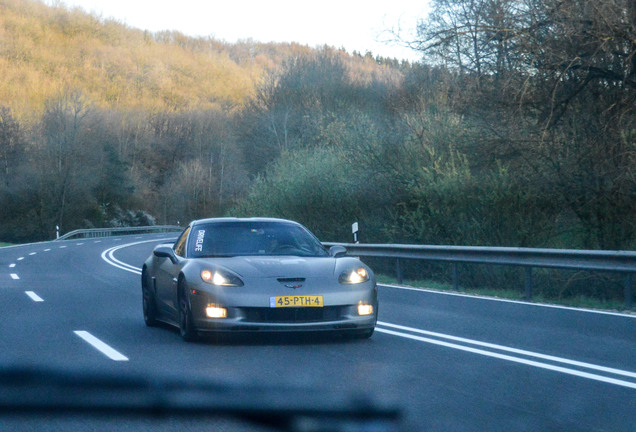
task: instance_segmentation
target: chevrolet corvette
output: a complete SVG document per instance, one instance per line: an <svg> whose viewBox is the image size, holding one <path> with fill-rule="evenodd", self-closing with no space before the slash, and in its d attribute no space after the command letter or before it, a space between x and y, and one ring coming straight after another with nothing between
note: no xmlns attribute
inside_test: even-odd
<svg viewBox="0 0 636 432"><path fill-rule="evenodd" d="M332 332L364 338L372 336L376 324L378 308L376 281L373 271L357 258L346 256L346 249L336 245L327 250L312 233L300 224L288 220L267 218L216 218L192 221L174 243L158 245L143 265L141 278L144 321L150 327L162 322L177 326L184 341L195 341L200 335L218 332Z"/></svg>

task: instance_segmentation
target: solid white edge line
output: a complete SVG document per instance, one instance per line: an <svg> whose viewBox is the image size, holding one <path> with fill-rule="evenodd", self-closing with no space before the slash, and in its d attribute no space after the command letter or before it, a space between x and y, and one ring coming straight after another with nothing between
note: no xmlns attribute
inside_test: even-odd
<svg viewBox="0 0 636 432"><path fill-rule="evenodd" d="M19 280L20 279L18 275L14 273L11 273L10 275L12 279L17 280Z"/></svg>
<svg viewBox="0 0 636 432"><path fill-rule="evenodd" d="M636 389L636 383L621 380L581 371L534 361L515 357L460 345L427 338L376 327L375 331L405 338L433 344L481 355L544 369L607 383L629 388Z"/></svg>
<svg viewBox="0 0 636 432"><path fill-rule="evenodd" d="M459 342L470 344L526 356L538 358L545 360L571 365L613 374L620 375L632 378L636 378L636 373L618 369L606 367L584 362L533 352L475 340L448 335L389 323L378 321L378 325L395 328L395 329L437 337Z"/></svg>
<svg viewBox="0 0 636 432"><path fill-rule="evenodd" d="M425 288L419 288L377 283L378 286L382 287L412 291L452 296L507 303L517 304L531 306L558 309L597 314L624 317L636 319L636 314L628 314L617 312L613 312L565 306L540 303L536 303L524 301L496 298L470 294L466 294L434 290Z"/></svg>
<svg viewBox="0 0 636 432"><path fill-rule="evenodd" d="M128 264L119 260L114 257L114 252L120 249L127 247L145 243L160 242L166 240L173 239L171 238L162 238L156 239L148 240L120 245L104 250L101 255L102 259L108 264L126 271L137 274L141 275L141 268Z"/></svg>
<svg viewBox="0 0 636 432"><path fill-rule="evenodd" d="M131 265L119 260L114 257L113 253L123 247L119 246L107 250L106 257L108 259L104 258L104 254L102 254L102 258L112 265L125 270L134 273L139 274L141 273L141 269ZM125 244L121 246L126 246Z"/></svg>
<svg viewBox="0 0 636 432"><path fill-rule="evenodd" d="M114 349L91 334L86 331L82 331L78 330L73 332L86 342L105 355L112 360L117 361L128 361L129 359L125 356Z"/></svg>
<svg viewBox="0 0 636 432"><path fill-rule="evenodd" d="M43 302L44 300L34 292L32 291L25 291L25 294L29 297L35 302Z"/></svg>

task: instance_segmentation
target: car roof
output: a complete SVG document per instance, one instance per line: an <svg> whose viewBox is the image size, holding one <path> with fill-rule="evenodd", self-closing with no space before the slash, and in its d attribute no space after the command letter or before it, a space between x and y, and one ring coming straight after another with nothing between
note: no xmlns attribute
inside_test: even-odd
<svg viewBox="0 0 636 432"><path fill-rule="evenodd" d="M195 225L211 223L234 222L268 222L289 223L293 224L300 225L299 223L290 220L277 218L259 217L240 218L236 217L219 217L217 218L210 218L194 220L190 223L190 226L195 226Z"/></svg>

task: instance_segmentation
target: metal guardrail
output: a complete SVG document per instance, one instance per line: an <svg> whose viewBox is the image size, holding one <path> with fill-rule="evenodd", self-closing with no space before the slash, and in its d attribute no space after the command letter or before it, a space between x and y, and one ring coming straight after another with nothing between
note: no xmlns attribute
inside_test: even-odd
<svg viewBox="0 0 636 432"><path fill-rule="evenodd" d="M452 263L453 281L454 290L458 290L458 263L464 263L520 266L525 268L525 296L529 301L532 297L532 271L533 267L615 272L624 273L624 286L625 304L627 308L631 308L633 304L632 286L636 272L636 251L608 251L586 250L548 249L497 247L446 246L424 245L378 244L367 244L335 243L323 243L327 247L337 245L345 247L348 255L389 258L396 258L396 271L398 282L402 283L403 276L400 259L417 259L447 262Z"/></svg>
<svg viewBox="0 0 636 432"><path fill-rule="evenodd" d="M74 238L90 238L107 237L119 235L145 234L152 233L160 233L167 232L182 231L184 227L172 225L163 225L159 226L129 227L104 228L88 229L81 229L75 230L61 236L56 240L66 240Z"/></svg>

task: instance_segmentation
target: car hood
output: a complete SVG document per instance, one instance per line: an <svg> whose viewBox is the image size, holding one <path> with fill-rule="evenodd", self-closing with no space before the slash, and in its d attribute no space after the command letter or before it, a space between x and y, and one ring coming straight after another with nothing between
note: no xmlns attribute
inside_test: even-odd
<svg viewBox="0 0 636 432"><path fill-rule="evenodd" d="M267 277L276 278L280 277L291 278L308 278L320 276L331 276L335 273L336 259L332 257L319 257L269 256L267 257L237 257L227 258L220 260L215 260L215 264L219 264L243 277Z"/></svg>

